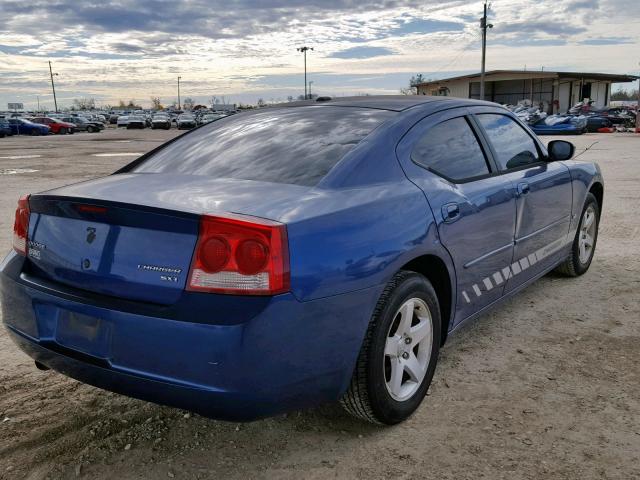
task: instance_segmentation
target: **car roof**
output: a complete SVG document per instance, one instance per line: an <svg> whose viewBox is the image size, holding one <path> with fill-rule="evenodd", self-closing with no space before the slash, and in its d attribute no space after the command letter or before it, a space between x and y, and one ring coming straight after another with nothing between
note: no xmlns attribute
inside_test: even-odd
<svg viewBox="0 0 640 480"><path fill-rule="evenodd" d="M274 107L321 105L355 107L381 109L399 112L421 105L431 104L435 107L435 103L443 104L438 106L444 108L452 108L458 106L462 106L485 105L489 104L495 106L495 104L478 100L438 96L414 95L382 95L376 96L337 97L329 100L302 101L286 104L274 105Z"/></svg>

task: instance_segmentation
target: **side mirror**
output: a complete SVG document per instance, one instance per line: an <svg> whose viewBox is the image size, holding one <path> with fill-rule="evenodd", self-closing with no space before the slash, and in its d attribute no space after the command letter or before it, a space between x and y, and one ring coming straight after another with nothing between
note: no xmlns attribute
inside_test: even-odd
<svg viewBox="0 0 640 480"><path fill-rule="evenodd" d="M575 146L571 143L566 141L560 140L550 141L547 148L549 155L549 161L557 161L568 160L572 158L575 152Z"/></svg>

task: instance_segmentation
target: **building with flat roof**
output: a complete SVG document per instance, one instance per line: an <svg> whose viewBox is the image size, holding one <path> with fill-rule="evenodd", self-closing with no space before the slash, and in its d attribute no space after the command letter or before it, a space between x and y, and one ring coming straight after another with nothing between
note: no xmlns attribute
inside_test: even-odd
<svg viewBox="0 0 640 480"><path fill-rule="evenodd" d="M565 112L575 104L589 98L597 108L609 104L612 83L631 82L639 78L635 76L615 74L575 72L494 70L485 73L485 100L505 104L515 104L523 100L529 100L533 105L540 106L549 113ZM424 82L417 85L417 92L421 95L448 96L480 99L480 73Z"/></svg>

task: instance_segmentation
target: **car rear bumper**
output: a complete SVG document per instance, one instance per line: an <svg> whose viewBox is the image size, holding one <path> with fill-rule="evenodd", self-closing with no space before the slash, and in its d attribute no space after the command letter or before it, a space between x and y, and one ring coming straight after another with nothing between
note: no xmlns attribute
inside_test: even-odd
<svg viewBox="0 0 640 480"><path fill-rule="evenodd" d="M136 398L190 410L209 417L230 420L245 421L338 399L347 388L360 347L379 289L374 288L302 303L289 293L264 300L264 305L247 315L238 313L238 321L226 317L217 304L218 295L211 295L211 309L202 308L202 302L195 302L193 308L183 308L177 318L160 318L73 300L33 285L20 272L23 258L11 253L0 268L0 296L3 320L12 339L24 352L45 366L88 384ZM236 297L238 302L249 301L248 297Z"/></svg>

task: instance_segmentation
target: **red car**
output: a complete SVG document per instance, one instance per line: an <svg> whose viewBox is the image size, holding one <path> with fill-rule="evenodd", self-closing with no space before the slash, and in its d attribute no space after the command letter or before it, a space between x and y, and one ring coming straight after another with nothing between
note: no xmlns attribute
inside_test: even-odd
<svg viewBox="0 0 640 480"><path fill-rule="evenodd" d="M57 134L61 134L74 133L76 128L75 124L62 121L58 119L47 117L36 117L31 120L32 122L49 126L51 133Z"/></svg>

